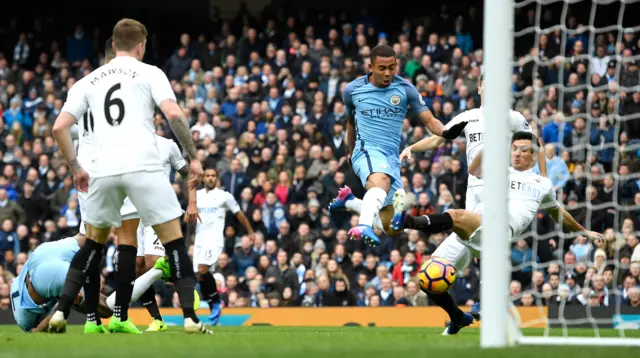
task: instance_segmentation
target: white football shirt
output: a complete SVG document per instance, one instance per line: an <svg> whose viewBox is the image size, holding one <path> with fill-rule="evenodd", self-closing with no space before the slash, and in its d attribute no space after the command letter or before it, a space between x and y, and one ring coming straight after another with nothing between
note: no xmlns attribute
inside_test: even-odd
<svg viewBox="0 0 640 358"><path fill-rule="evenodd" d="M166 75L157 67L145 64L132 57L118 56L80 80L70 89L67 100L62 110L71 114L80 122L84 124L83 117L90 107L92 110L86 121L92 132L92 140L93 158L91 159L92 173L94 177L101 177L143 171L163 170L163 166L158 151L158 145L153 121L154 107L167 99L175 100L175 96Z"/></svg>
<svg viewBox="0 0 640 358"><path fill-rule="evenodd" d="M205 187L197 191L196 196L197 206L202 222L197 221L196 228L196 243L200 240L208 241L219 240L223 239L226 214L227 210L236 215L240 210L239 205L233 196L229 193L221 189L217 188L208 191Z"/></svg>
<svg viewBox="0 0 640 358"><path fill-rule="evenodd" d="M181 153L179 148L176 143L172 140L161 136L156 136L158 143L158 150L161 161L163 165L163 169L165 174L168 179L172 168L177 171L183 168L187 164Z"/></svg>
<svg viewBox="0 0 640 358"><path fill-rule="evenodd" d="M93 130L93 117L89 110L80 118L78 118L78 123L72 126L71 131L72 139L76 140L74 144L78 162L88 173L92 174L92 168L94 151L92 146Z"/></svg>
<svg viewBox="0 0 640 358"><path fill-rule="evenodd" d="M466 139L466 149L467 163L471 164L476 156L483 150L484 144L484 137L486 125L482 107L465 111L453 118L445 127L447 129L451 128L452 126L461 122L468 121L464 130L464 134ZM522 114L516 111L509 110L509 128L512 133L521 131L532 132L531 127ZM468 186L471 187L484 185L484 181L472 175L469 175Z"/></svg>
<svg viewBox="0 0 640 358"><path fill-rule="evenodd" d="M524 171L518 171L510 167L509 170L508 205L509 225L513 232L514 237L521 235L536 216L539 209L547 209L559 207L551 180L534 173L532 169Z"/></svg>
<svg viewBox="0 0 640 358"><path fill-rule="evenodd" d="M534 173L532 169L524 171L518 171L510 167L508 177L508 224L512 240L517 240L535 218L539 209L550 209L559 207L551 180ZM459 240L459 242L471 249L474 255L478 255L482 250L482 235L473 234L468 240ZM474 212L481 214L484 212L484 203L479 203Z"/></svg>

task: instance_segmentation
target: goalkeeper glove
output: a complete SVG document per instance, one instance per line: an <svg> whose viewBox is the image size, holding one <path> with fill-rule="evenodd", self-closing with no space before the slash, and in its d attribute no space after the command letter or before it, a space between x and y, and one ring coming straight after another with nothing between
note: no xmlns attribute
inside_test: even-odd
<svg viewBox="0 0 640 358"><path fill-rule="evenodd" d="M464 129L468 123L468 122L464 121L466 122L461 122L452 126L452 127L443 131L442 136L444 138L448 140L452 140L455 139L460 136Z"/></svg>

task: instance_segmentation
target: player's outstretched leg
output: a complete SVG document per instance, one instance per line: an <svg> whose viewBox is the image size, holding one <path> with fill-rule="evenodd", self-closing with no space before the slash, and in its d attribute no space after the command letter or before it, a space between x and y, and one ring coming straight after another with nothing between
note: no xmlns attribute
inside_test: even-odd
<svg viewBox="0 0 640 358"><path fill-rule="evenodd" d="M403 189L398 189L394 194L393 198L393 202L394 214L391 225L391 229L398 231L404 228L405 215L407 210L406 193Z"/></svg>
<svg viewBox="0 0 640 358"><path fill-rule="evenodd" d="M428 234L436 233L448 230L452 230L463 240L470 240L471 236L474 235L481 226L482 217L479 213L458 209L454 209L441 214L424 215L417 217L409 215L406 216L406 224L409 228L421 231Z"/></svg>
<svg viewBox="0 0 640 358"><path fill-rule="evenodd" d="M435 303L446 311L450 318L450 322L442 335L452 335L457 334L459 330L473 323L473 318L471 314L463 312L458 307L449 293L447 292L441 294L427 293L428 297L431 302Z"/></svg>
<svg viewBox="0 0 640 358"><path fill-rule="evenodd" d="M207 301L211 309L210 317L211 325L217 325L221 314L221 303L220 296L217 290L217 285L215 279L209 270L209 266L202 265L198 265L198 274L200 282L200 288L205 300Z"/></svg>
<svg viewBox="0 0 640 358"><path fill-rule="evenodd" d="M436 214L419 216L415 216L407 215L406 220L406 225L411 229L418 230L428 234L437 233L447 230L452 229L454 224L451 216L447 212L442 214Z"/></svg>
<svg viewBox="0 0 640 358"><path fill-rule="evenodd" d="M156 300L156 293L153 284L157 279L150 283L146 291L140 297L140 301L143 307L145 307L152 318L152 320L145 332L164 332L168 330L160 312L160 310ZM142 261L142 269L145 273L151 270L158 270L162 271L162 268L155 268L164 266L165 267L170 277L169 264L163 257L154 255L146 255L144 256L139 256L138 260Z"/></svg>
<svg viewBox="0 0 640 358"><path fill-rule="evenodd" d="M66 321L69 315L74 302L81 288L86 282L87 275L94 271L99 271L104 245L88 238L84 244L74 256L71 261L69 269L58 305L58 309L53 315L49 323L49 332L62 333L66 331ZM91 290L85 293L85 299L89 300L88 296L92 295L94 291Z"/></svg>

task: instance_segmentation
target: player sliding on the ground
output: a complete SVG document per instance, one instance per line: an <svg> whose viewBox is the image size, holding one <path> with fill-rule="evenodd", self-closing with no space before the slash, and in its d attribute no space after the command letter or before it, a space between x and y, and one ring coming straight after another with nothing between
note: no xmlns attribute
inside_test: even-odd
<svg viewBox="0 0 640 358"><path fill-rule="evenodd" d="M511 145L511 165L509 173L508 200L508 218L505 228L511 240L517 239L526 229L535 217L539 209L545 210L557 222L561 223L564 229L574 232L583 232L585 236L598 243L604 237L599 233L587 230L574 219L556 200L556 195L552 184L550 180L534 173L532 169L535 163L534 157L536 137L528 132L517 132L512 136ZM430 234L448 230L452 230L457 241L472 252L474 256L479 257L481 252L483 203L479 203L473 211L457 209L441 214L426 215L418 217L407 215L405 226ZM460 310L449 293L439 294L428 293L430 300L440 306L449 314L451 321L448 327L444 330L444 335L456 334L460 329L469 325L473 322L473 316ZM460 262L461 255L450 248L443 253L434 252L433 256L443 257L453 262ZM493 238L483 238L488 241Z"/></svg>
<svg viewBox="0 0 640 358"><path fill-rule="evenodd" d="M99 296L99 267L103 249L111 227L120 227L122 222L120 211L126 196L131 199L145 225L152 226L166 250L184 315L184 328L186 333L211 333L198 319L193 308L195 279L191 260L188 255L179 222L182 211L170 183L166 180L158 154L153 120L154 106L158 106L168 119L174 133L190 159L190 174L189 187L197 187L203 174L201 163L196 159L196 149L183 113L176 102L175 95L165 74L159 69L140 62L145 52L147 32L145 26L135 20L123 19L113 29L113 47L116 57L76 83L70 90L65 104L54 125L53 131L60 150L73 172L76 187L81 192L87 192L87 242L76 254L71 262L57 310L50 321L50 330L60 332L65 330L67 317L79 290L83 285L87 304L87 317L101 327L97 312ZM138 333L129 319L125 320L136 272L136 242L132 241L126 255L119 255L117 280L123 284L118 286L113 321L127 333ZM93 141L95 153L91 178L75 157L69 129L89 108L93 109L95 131Z"/></svg>
<svg viewBox="0 0 640 358"><path fill-rule="evenodd" d="M72 259L76 253L85 243L85 236L80 234L75 236L58 241L43 244L34 251L24 265L20 275L14 279L11 285L11 304L14 317L19 327L26 332L43 332L48 330L49 320L56 309L58 299L61 295L67 273ZM132 302L138 299L158 279L168 280L171 276L168 263L164 258L160 258L151 269L137 279L133 287ZM102 318L110 318L115 307L115 291L110 297L100 295L99 313ZM82 292L75 299L73 306L78 312L86 313L86 306ZM98 330L92 329L94 323L87 321L85 325L85 333L103 333Z"/></svg>
<svg viewBox="0 0 640 358"><path fill-rule="evenodd" d="M473 175L474 168L478 168L481 162L480 160L484 146L484 136L486 129L486 122L484 116L484 109L481 107L465 111L452 119L444 128L449 128L461 122L469 122L464 129L464 134L466 141L466 155L469 165L468 183L465 198L465 210L472 210L483 201L482 197L484 189L484 180ZM473 254L469 249L458 241L453 233L438 246L433 256L447 258L456 268L458 272L464 272L471 262ZM401 162L405 159L411 159L413 152L422 152L435 149L446 140L442 137L436 136L430 136L404 149L399 157ZM509 120L508 125L512 133L522 131L536 134L535 121L529 124L522 114L513 110L509 110ZM539 166L542 176L546 176L546 159L543 151L539 151L537 157ZM476 300L471 309L471 313L478 321L480 318L480 302ZM481 77L478 81L478 93L481 98L481 102L484 102L483 80Z"/></svg>
<svg viewBox="0 0 640 358"><path fill-rule="evenodd" d="M459 136L467 123L461 122L446 130L441 122L432 115L417 89L410 83L395 73L397 64L395 52L390 46L380 45L372 49L370 57L370 73L349 83L344 89L344 101L347 108L347 141L353 169L367 191L363 198L362 210L358 225L348 231L351 238L364 239L368 244L377 245L380 241L372 228L375 217L383 206L391 205L396 191L402 188L398 156L403 122L409 111L414 116L418 116L431 132L448 139L453 139ZM402 212L395 212L395 221L400 223L402 219Z"/></svg>
<svg viewBox="0 0 640 358"><path fill-rule="evenodd" d="M193 257L194 269L197 273L203 298L208 301L211 310L210 319L212 325L217 325L221 312L221 301L214 278L210 271L211 267L216 264L219 256L224 251L224 232L226 213L228 211L232 212L247 231L252 242L255 238L253 229L250 223L231 194L221 189L217 188L218 176L217 170L213 168L207 168L204 173L203 183L205 188L196 191L197 203L197 212L187 212L185 221L189 223L196 222L196 230Z"/></svg>

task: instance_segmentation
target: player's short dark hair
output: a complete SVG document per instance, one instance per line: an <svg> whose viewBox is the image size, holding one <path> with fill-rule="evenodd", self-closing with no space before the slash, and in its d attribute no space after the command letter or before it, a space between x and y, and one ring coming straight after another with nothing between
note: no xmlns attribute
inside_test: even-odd
<svg viewBox="0 0 640 358"><path fill-rule="evenodd" d="M537 136L536 136L532 133L523 131L519 131L519 132L514 133L511 139L511 143L512 143L518 140L527 140L531 141L534 145L537 145Z"/></svg>
<svg viewBox="0 0 640 358"><path fill-rule="evenodd" d="M218 174L218 172L216 167L210 166L208 166L204 168L204 171L210 170L214 170L217 176Z"/></svg>
<svg viewBox="0 0 640 358"><path fill-rule="evenodd" d="M391 47L387 45L377 45L371 50L370 57L371 64L374 64L377 57L394 57L394 59L396 55L395 52L392 47Z"/></svg>

